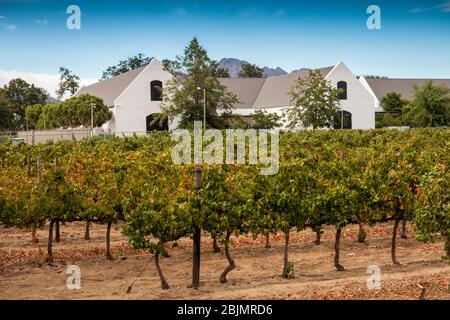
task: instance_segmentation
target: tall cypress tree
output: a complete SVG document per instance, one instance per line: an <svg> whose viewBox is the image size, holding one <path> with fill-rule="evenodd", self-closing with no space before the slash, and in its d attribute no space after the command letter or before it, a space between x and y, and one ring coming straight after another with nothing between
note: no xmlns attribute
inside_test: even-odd
<svg viewBox="0 0 450 320"><path fill-rule="evenodd" d="M221 128L226 125L226 121L222 114L230 114L238 100L235 95L227 91L225 87L218 81L217 77L222 73L216 61L209 58L206 49L201 46L197 38L195 36L185 48L184 52L182 56L177 56L177 59L168 64L173 75L173 79L167 83L163 91L163 98L162 114L155 121L162 121L168 117L171 120L176 117L180 117L179 127L184 128L191 128L196 120L200 121L203 119L204 95L204 88L206 92L206 121L208 127Z"/></svg>

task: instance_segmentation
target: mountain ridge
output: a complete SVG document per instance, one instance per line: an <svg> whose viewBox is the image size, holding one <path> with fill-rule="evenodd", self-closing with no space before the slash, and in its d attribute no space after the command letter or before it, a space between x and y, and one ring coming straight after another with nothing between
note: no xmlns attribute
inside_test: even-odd
<svg viewBox="0 0 450 320"><path fill-rule="evenodd" d="M248 64L249 62L235 58L223 58L218 62L220 67L228 70L230 75L230 77L234 78L238 77L238 74L244 64ZM280 67L276 66L278 67L272 68L267 66L263 66L263 71L266 77L270 77L288 74L288 72L287 72Z"/></svg>

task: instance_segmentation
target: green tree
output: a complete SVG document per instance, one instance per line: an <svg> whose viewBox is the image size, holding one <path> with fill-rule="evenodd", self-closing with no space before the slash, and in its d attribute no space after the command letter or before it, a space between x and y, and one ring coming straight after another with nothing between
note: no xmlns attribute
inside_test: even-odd
<svg viewBox="0 0 450 320"><path fill-rule="evenodd" d="M111 119L112 113L109 109L103 102L101 98L85 94L84 94L79 96L71 98L59 103L51 103L44 105L36 105L28 106L26 110L28 116L29 116L31 125L35 128L40 129L65 128L70 127L72 128L82 126L86 127L86 128L91 126L91 107L93 104L94 112L94 126L99 127Z"/></svg>
<svg viewBox="0 0 450 320"><path fill-rule="evenodd" d="M94 127L99 127L101 126L112 118L112 113L109 109L103 102L101 98L87 94L81 95L67 100L62 103L65 110L64 114L71 114L72 116L67 118L67 123L70 123L72 127L79 126L90 127L91 123L91 107L93 104L94 122Z"/></svg>
<svg viewBox="0 0 450 320"><path fill-rule="evenodd" d="M257 66L258 65L252 64L242 64L240 72L239 70L238 76L244 78L265 78L264 69Z"/></svg>
<svg viewBox="0 0 450 320"><path fill-rule="evenodd" d="M56 92L58 99L61 99L67 91L72 95L74 95L78 89L79 88L79 84L80 78L71 71L69 69L62 67L60 67L59 72L60 76L60 80L57 91Z"/></svg>
<svg viewBox="0 0 450 320"><path fill-rule="evenodd" d="M253 128L258 129L272 129L281 127L282 125L280 121L282 117L276 113L270 113L265 110L256 110L253 116L254 121Z"/></svg>
<svg viewBox="0 0 450 320"><path fill-rule="evenodd" d="M395 92L391 92L385 95L381 100L381 104L384 110L388 112L394 112L401 113L404 105L405 105L405 101L402 99L401 94Z"/></svg>
<svg viewBox="0 0 450 320"><path fill-rule="evenodd" d="M120 60L118 64L113 66L108 67L102 74L102 80L110 78L126 72L131 71L146 65L150 63L153 57L148 57L141 53L138 53L136 56L129 57L125 60Z"/></svg>
<svg viewBox="0 0 450 320"><path fill-rule="evenodd" d="M395 126L400 126L404 125L403 118L403 117L398 115L394 115L391 113L382 113L384 114L377 115L376 118L376 128L390 127Z"/></svg>
<svg viewBox="0 0 450 320"><path fill-rule="evenodd" d="M38 127L37 126L41 117L43 110L43 109L45 105L41 104L36 104L27 107L25 113L28 120L28 124L30 128L34 129Z"/></svg>
<svg viewBox="0 0 450 320"><path fill-rule="evenodd" d="M312 127L313 129L322 128L328 128L333 126L335 117L339 110L340 101L339 96L340 90L333 87L324 79L319 70L311 70L307 77L299 77L295 85L290 91L291 101L291 106L286 110L285 114L289 122L288 126L291 130L300 125L305 128Z"/></svg>
<svg viewBox="0 0 450 320"><path fill-rule="evenodd" d="M209 58L206 50L200 44L197 38L194 38L186 47L182 56L177 57L177 61L171 63L172 73L178 75L166 84L166 88L164 94L165 97L171 97L171 99L164 99L162 107L162 113L154 120L162 122L167 118L172 119L177 116L182 117L179 126L184 128L192 126L194 121L203 119L204 96L204 92L202 88L205 88L206 100L206 121L208 125L217 128L221 128L227 123L220 115L220 113L231 112L238 101L237 97L226 90L226 88L216 79L217 63Z"/></svg>
<svg viewBox="0 0 450 320"><path fill-rule="evenodd" d="M25 109L27 105L41 104L45 103L48 96L47 92L43 89L35 87L32 83L31 85L25 81L19 78L11 80L7 85L4 86L4 92L9 102L10 107L14 115L10 129L14 129L17 130L25 128L26 121L25 116Z"/></svg>
<svg viewBox="0 0 450 320"><path fill-rule="evenodd" d="M440 85L433 85L432 81L428 81L421 87L415 86L414 88L415 92L413 101L411 103L410 111L405 114L405 121L410 125L414 127L427 127L448 126L450 123L450 88L444 84Z"/></svg>
<svg viewBox="0 0 450 320"><path fill-rule="evenodd" d="M0 130L6 130L11 128L11 124L13 117L13 111L10 105L10 104L9 100L4 89L0 88Z"/></svg>
<svg viewBox="0 0 450 320"><path fill-rule="evenodd" d="M217 61L213 61L212 66L212 75L218 78L230 78L230 75L228 69L220 67Z"/></svg>

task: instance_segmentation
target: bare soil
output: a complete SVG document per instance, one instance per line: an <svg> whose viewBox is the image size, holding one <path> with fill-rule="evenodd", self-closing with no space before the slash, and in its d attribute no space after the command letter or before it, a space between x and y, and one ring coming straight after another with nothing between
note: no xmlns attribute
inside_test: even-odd
<svg viewBox="0 0 450 320"><path fill-rule="evenodd" d="M336 271L333 266L334 250L334 228L326 227L320 246L314 244L315 234L309 230L291 234L291 240L289 260L295 263L295 279L285 279L281 277L283 258L284 236L280 234L271 236L271 249L264 248L265 239L261 238L254 240L248 236L232 237L231 254L237 266L228 276L228 284L219 284L219 275L227 265L224 253L212 253L212 242L206 233L202 239L201 285L199 290L189 288L191 273L192 244L190 239L180 239L177 246L167 245L170 258L161 258L162 270L170 285L170 289L162 291L156 268L150 254L144 251L136 252L128 245L127 240L121 233L121 225L114 226L111 236L114 261L107 261L104 256L106 226L91 224L91 241L84 240L84 223L69 223L61 226L61 243L54 243L55 264L51 267L45 263L47 236L47 226L38 232L39 244L31 244L31 230L7 229L0 228L0 299L314 299L420 299L450 299L450 265L442 260L444 244L441 238L435 243L423 244L416 241L412 230L408 230L408 239L398 239L397 253L401 266L392 267L390 252L392 223L387 223L366 229L368 238L365 243L357 243L358 226L349 226L344 229L341 241L341 263L346 269L342 272ZM81 289L67 289L67 267L74 264L81 268ZM381 288L369 290L367 284L369 277L368 266L379 266L381 273ZM135 281L130 294L126 290Z"/></svg>

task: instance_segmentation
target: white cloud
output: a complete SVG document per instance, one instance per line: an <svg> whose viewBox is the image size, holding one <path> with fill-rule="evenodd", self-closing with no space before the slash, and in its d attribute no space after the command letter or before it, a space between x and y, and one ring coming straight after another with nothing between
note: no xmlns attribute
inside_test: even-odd
<svg viewBox="0 0 450 320"><path fill-rule="evenodd" d="M418 6L420 7L414 7L409 10L408 11L408 12L413 13L420 13L429 11L433 11L437 10L441 12L450 12L450 0L447 0L447 1L440 4L428 7L424 7Z"/></svg>
<svg viewBox="0 0 450 320"><path fill-rule="evenodd" d="M56 96L55 92L57 88L59 81L59 74L44 74L27 72L12 70L0 70L0 87L2 87L6 84L13 79L20 78L31 84L44 89L49 93L49 95L54 97ZM85 86L94 83L98 81L97 79L85 78L86 79L81 79L80 83Z"/></svg>
<svg viewBox="0 0 450 320"><path fill-rule="evenodd" d="M17 29L17 26L15 25L10 24L12 25L7 25L5 28L6 30L13 31Z"/></svg>
<svg viewBox="0 0 450 320"><path fill-rule="evenodd" d="M42 20L34 20L35 23L42 25L46 25L48 24L48 20L46 19Z"/></svg>
<svg viewBox="0 0 450 320"><path fill-rule="evenodd" d="M427 11L431 10L429 9L431 8L417 7L413 7L415 8L410 8L412 9L408 10L408 12L413 13L419 13Z"/></svg>
<svg viewBox="0 0 450 320"><path fill-rule="evenodd" d="M443 3L436 6L434 7L440 10L442 12L450 12L450 1L447 1Z"/></svg>
<svg viewBox="0 0 450 320"><path fill-rule="evenodd" d="M3 20L7 18L4 16L0 16L0 20Z"/></svg>

